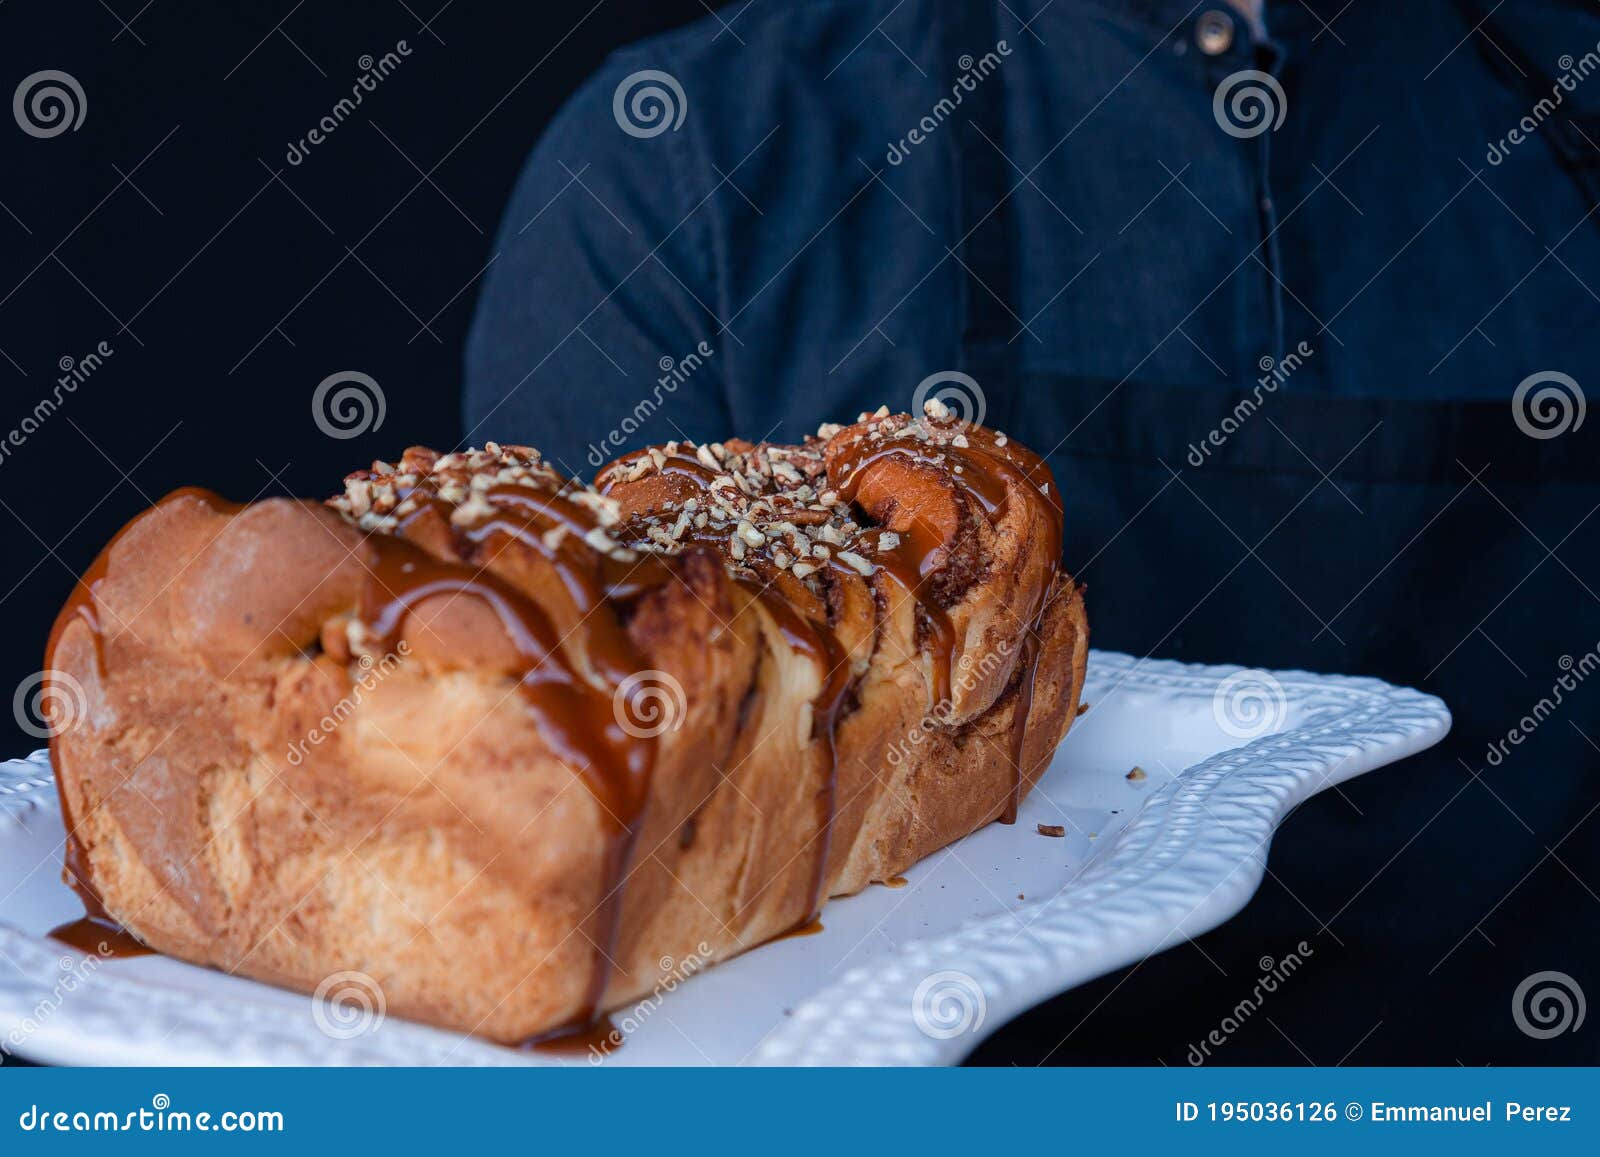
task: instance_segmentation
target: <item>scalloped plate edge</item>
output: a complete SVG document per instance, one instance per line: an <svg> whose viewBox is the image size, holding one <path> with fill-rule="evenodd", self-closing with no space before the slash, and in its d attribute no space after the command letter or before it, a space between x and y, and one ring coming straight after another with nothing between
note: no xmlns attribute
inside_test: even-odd
<svg viewBox="0 0 1600 1157"><path fill-rule="evenodd" d="M1437 697L1370 678L1270 671L1292 703L1312 709L1313 722L1254 740L1189 766L1152 796L1111 845L1056 895L1013 912L977 920L950 934L902 945L886 962L846 972L805 1002L758 1047L750 1063L794 1065L946 1065L958 1063L987 1033L1034 1004L1207 932L1243 910L1264 876L1268 848L1278 826L1295 806L1319 792L1428 748L1443 739L1452 724L1447 706ZM1085 698L1111 680L1212 694L1224 679L1250 668L1196 665L1095 651ZM944 1000L954 1001L961 1032L944 1023L929 1001L939 999L938 979L945 978Z"/></svg>

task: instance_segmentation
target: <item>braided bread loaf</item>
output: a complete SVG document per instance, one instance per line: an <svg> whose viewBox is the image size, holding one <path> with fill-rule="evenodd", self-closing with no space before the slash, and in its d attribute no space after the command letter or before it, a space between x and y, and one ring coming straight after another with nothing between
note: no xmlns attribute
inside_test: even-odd
<svg viewBox="0 0 1600 1157"><path fill-rule="evenodd" d="M179 490L125 527L83 579L57 621L45 667L80 684L89 710L51 742L69 832L66 876L91 909L163 953L308 991L338 970L362 970L381 984L390 1012L511 1043L572 1029L662 983L662 959L725 958L814 920L828 897L859 891L995 819L1009 821L1071 722L1084 676L1088 632L1080 590L1060 569L1061 501L1045 463L1002 435L937 412L918 418L881 412L794 445L667 443L611 462L590 487L563 478L530 449L506 446L442 455L421 448L348 477L344 493L323 505L278 498L237 507L201 490Z"/></svg>

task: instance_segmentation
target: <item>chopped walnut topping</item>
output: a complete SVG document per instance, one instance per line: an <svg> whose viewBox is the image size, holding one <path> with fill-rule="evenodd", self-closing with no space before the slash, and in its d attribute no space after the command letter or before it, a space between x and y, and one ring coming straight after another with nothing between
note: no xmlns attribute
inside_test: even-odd
<svg viewBox="0 0 1600 1157"><path fill-rule="evenodd" d="M365 531L395 533L406 519L431 508L442 511L457 529L469 529L509 507L497 495L506 486L524 487L565 500L584 511L595 525L586 532L540 522L543 545L552 551L574 537L622 562L635 560L638 552L672 556L700 542L720 547L736 572L759 576L774 568L786 571L821 596L832 559L865 578L876 574L875 557L902 547L903 535L867 523L844 497L848 465L828 470L828 442L844 430L830 422L797 445L758 445L737 438L719 442L672 441L631 454L605 468L600 479L608 490L663 474L673 474L671 496L624 517L624 502L561 476L532 448L496 443L441 455L421 447L409 448L395 464L380 461L347 477L344 492L328 504ZM921 417L891 413L886 406L860 417L863 451L893 443L920 457L944 447L967 449L969 426L945 404L931 399ZM960 473L960 461L950 461L946 468Z"/></svg>
<svg viewBox="0 0 1600 1157"><path fill-rule="evenodd" d="M683 513L674 515L670 501L635 515L611 532L621 543L643 549L677 550L693 540L721 543L736 570L759 573L763 563L789 571L821 593L821 566L809 560L828 558L834 548L859 544L858 551L871 551L870 542L860 540L872 528L858 523L837 489L824 488L827 472L824 441L812 438L799 445L757 445L733 439L720 443L673 442L657 448L660 460L647 449L607 469L601 476L608 486L626 485L658 472L694 475L673 465L673 460L697 463L698 469L715 471L702 493L683 499Z"/></svg>
<svg viewBox="0 0 1600 1157"><path fill-rule="evenodd" d="M459 527L471 526L494 514L494 508L481 492L473 491L467 501L456 507L450 518L452 525Z"/></svg>
<svg viewBox="0 0 1600 1157"><path fill-rule="evenodd" d="M585 508L595 514L602 527L611 527L617 524L620 519L620 504L614 499L590 489L573 489L564 495L576 504Z"/></svg>
<svg viewBox="0 0 1600 1157"><path fill-rule="evenodd" d="M863 576L870 576L873 572L873 565L861 555L852 550L843 550L838 553L837 558Z"/></svg>
<svg viewBox="0 0 1600 1157"><path fill-rule="evenodd" d="M349 647L353 654L366 654L371 652L371 641L370 634L365 625L358 619L352 618L347 621L346 628L346 634Z"/></svg>
<svg viewBox="0 0 1600 1157"><path fill-rule="evenodd" d="M442 455L422 447L410 447L396 464L376 460L369 470L355 472L346 477L344 493L330 500L329 505L365 530L394 531L398 519L417 510L424 499L436 497L457 508L496 484L522 485L555 492L568 483L545 463L537 451L526 447L488 443L483 450L469 450Z"/></svg>
<svg viewBox="0 0 1600 1157"><path fill-rule="evenodd" d="M441 455L424 447L407 448L397 465L377 460L370 470L354 472L345 479L345 492L329 500L328 505L367 533L398 533L403 520L430 506L441 507L455 528L470 528L495 514L498 508L492 493L497 486L522 487L563 497L591 512L601 528L585 536L591 546L625 562L637 557L603 530L619 522L619 503L588 488L578 486L550 467L533 448L489 442L481 450L469 449ZM551 550L568 536L568 529L558 526L541 535Z"/></svg>

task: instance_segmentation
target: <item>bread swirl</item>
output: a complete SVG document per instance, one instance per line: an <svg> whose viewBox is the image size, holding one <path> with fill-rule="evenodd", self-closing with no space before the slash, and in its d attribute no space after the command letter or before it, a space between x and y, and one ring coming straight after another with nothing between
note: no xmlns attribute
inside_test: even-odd
<svg viewBox="0 0 1600 1157"><path fill-rule="evenodd" d="M91 908L161 952L307 991L342 969L374 977L391 1012L511 1043L569 1030L653 989L675 961L723 959L813 920L827 899L891 877L990 820L1010 820L1073 718L1088 648L1081 590L1060 570L1061 500L1045 463L1005 436L937 412L918 418L881 412L794 445L669 443L620 458L587 487L562 477L530 449L502 445L444 456L419 448L354 475L327 505L278 498L238 507L200 490L177 491L127 526L90 569L57 620L45 666L80 685L89 710L51 741L69 832L66 876Z"/></svg>

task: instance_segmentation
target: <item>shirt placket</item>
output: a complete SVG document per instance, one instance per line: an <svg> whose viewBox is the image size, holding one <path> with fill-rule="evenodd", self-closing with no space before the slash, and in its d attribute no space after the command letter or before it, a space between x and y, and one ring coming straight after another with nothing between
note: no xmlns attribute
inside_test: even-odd
<svg viewBox="0 0 1600 1157"><path fill-rule="evenodd" d="M1282 257L1277 234L1278 218L1271 180L1271 143L1273 131L1269 129L1237 140L1253 176L1256 205L1257 236L1251 242L1261 252L1259 263L1244 253L1240 276L1249 276L1255 321L1246 332L1263 335L1268 343L1266 352L1274 354L1284 348L1285 316ZM1203 75L1213 95L1236 74L1249 70L1260 72L1278 82L1284 56L1283 47L1269 36L1260 21L1253 21L1226 3L1200 13L1193 27L1194 44L1205 61Z"/></svg>

